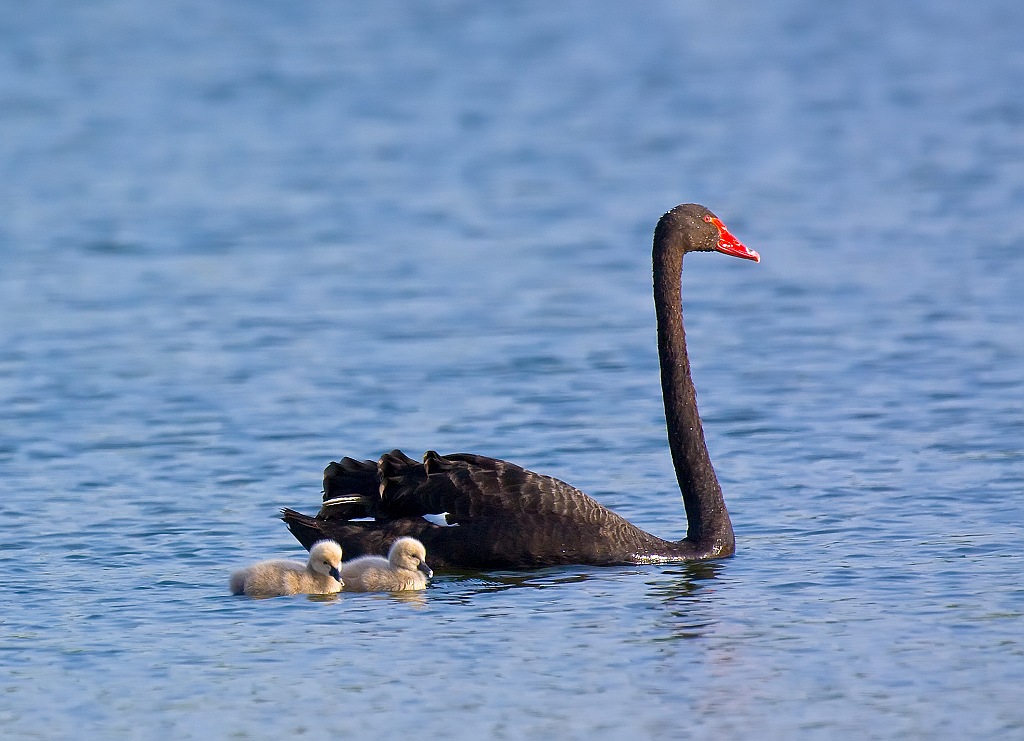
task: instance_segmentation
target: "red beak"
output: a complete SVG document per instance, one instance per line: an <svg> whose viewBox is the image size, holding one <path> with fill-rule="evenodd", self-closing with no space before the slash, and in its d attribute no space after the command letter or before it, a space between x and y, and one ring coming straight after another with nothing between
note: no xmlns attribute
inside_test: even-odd
<svg viewBox="0 0 1024 741"><path fill-rule="evenodd" d="M715 249L720 252L729 255L759 262L760 258L759 254L755 251L748 248L729 232L722 222L716 217L711 217L710 221L719 229L720 237Z"/></svg>

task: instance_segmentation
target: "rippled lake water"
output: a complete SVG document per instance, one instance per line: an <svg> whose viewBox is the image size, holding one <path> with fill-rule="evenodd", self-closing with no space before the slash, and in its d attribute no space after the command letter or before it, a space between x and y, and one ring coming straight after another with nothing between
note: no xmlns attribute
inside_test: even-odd
<svg viewBox="0 0 1024 741"><path fill-rule="evenodd" d="M416 733L429 738L849 738L1011 738L1024 734L1024 320L1021 315L1024 274L1024 6L1016 2L780 3L326 3L21 3L0 18L0 688L0 724L9 738L375 737ZM710 254L690 256L684 279L687 330L708 442L736 524L739 553L728 561L694 565L439 573L423 595L249 600L227 595L228 571L254 559L303 555L276 515L279 506L316 511L323 465L345 454L372 458L393 447L493 454L568 480L654 533L678 539L686 527L665 444L650 291L650 234L660 213L685 200L706 203L764 260L759 266Z"/></svg>

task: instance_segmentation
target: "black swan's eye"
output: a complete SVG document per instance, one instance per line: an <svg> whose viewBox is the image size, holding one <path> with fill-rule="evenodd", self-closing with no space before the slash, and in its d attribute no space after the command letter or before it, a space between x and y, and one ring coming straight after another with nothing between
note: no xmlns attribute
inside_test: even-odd
<svg viewBox="0 0 1024 741"><path fill-rule="evenodd" d="M712 223L712 217L709 215L705 215L703 218L704 221L708 223Z"/></svg>

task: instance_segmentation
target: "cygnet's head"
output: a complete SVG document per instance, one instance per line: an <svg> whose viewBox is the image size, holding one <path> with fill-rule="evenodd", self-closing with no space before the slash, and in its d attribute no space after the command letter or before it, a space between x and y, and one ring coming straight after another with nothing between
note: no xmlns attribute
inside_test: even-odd
<svg viewBox="0 0 1024 741"><path fill-rule="evenodd" d="M424 546L419 540L409 537L402 537L394 542L389 551L389 562L394 567L413 571L418 570L424 572L429 579L433 574L431 569L426 563L426 551Z"/></svg>
<svg viewBox="0 0 1024 741"><path fill-rule="evenodd" d="M332 576L338 581L342 582L340 567L342 560L342 550L339 544L332 540L322 540L315 543L309 551L309 563L313 570L319 573Z"/></svg>

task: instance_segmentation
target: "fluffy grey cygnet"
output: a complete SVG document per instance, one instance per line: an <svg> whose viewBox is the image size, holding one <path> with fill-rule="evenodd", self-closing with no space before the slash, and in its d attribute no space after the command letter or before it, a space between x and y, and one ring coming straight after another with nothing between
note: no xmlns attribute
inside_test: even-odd
<svg viewBox="0 0 1024 741"><path fill-rule="evenodd" d="M434 574L426 562L426 549L420 541L409 537L403 537L395 541L392 545L387 559L379 556L364 556L342 564L342 576L346 591L400 591L421 590L426 588L428 579Z"/></svg>
<svg viewBox="0 0 1024 741"><path fill-rule="evenodd" d="M257 563L234 572L229 579L232 594L243 594L253 597L269 597L299 594L329 594L341 591L343 582L340 570L342 555L342 548L334 540L320 540L310 549L308 562L304 564L298 561L272 560Z"/></svg>

